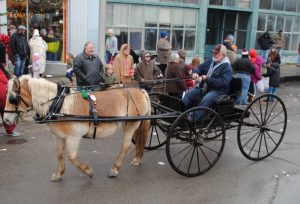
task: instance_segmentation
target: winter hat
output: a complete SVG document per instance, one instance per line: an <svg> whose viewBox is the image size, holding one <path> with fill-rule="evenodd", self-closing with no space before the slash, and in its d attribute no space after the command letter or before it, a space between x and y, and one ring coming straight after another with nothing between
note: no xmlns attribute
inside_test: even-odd
<svg viewBox="0 0 300 204"><path fill-rule="evenodd" d="M225 55L226 57L227 53L227 49L224 45L220 44L217 44L213 50L211 51L215 54L217 54L221 53Z"/></svg>
<svg viewBox="0 0 300 204"><path fill-rule="evenodd" d="M242 51L242 55L249 55L249 53L246 48L243 48Z"/></svg>
<svg viewBox="0 0 300 204"><path fill-rule="evenodd" d="M34 53L32 57L32 61L35 62L39 60L39 54L38 53Z"/></svg>
<svg viewBox="0 0 300 204"><path fill-rule="evenodd" d="M18 30L27 30L27 28L23 25L19 25L18 28Z"/></svg>
<svg viewBox="0 0 300 204"><path fill-rule="evenodd" d="M170 57L169 62L176 62L177 59L179 59L179 55L177 54L172 54Z"/></svg>
<svg viewBox="0 0 300 204"><path fill-rule="evenodd" d="M233 42L234 40L234 36L232 34L228 34L226 37L226 40Z"/></svg>
<svg viewBox="0 0 300 204"><path fill-rule="evenodd" d="M183 59L187 58L186 57L186 51L182 49L181 48L178 52L178 55Z"/></svg>
<svg viewBox="0 0 300 204"><path fill-rule="evenodd" d="M39 34L39 30L37 29L35 29L33 33L33 36L41 36Z"/></svg>
<svg viewBox="0 0 300 204"><path fill-rule="evenodd" d="M161 31L160 34L161 38L165 38L167 36L167 32L165 31Z"/></svg>
<svg viewBox="0 0 300 204"><path fill-rule="evenodd" d="M254 65L256 63L257 53L258 52L254 49L250 49L249 54L250 60Z"/></svg>

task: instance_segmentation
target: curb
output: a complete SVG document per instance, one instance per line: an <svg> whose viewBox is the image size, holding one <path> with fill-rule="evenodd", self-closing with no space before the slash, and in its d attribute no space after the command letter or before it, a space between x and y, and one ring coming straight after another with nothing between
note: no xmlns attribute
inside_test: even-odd
<svg viewBox="0 0 300 204"><path fill-rule="evenodd" d="M283 76L285 77L280 77L280 81L281 83L294 82L300 82L300 76Z"/></svg>

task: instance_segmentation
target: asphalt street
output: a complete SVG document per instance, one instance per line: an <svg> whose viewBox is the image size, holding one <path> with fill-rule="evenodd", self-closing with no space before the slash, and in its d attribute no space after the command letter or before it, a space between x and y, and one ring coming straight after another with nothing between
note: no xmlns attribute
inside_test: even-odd
<svg viewBox="0 0 300 204"><path fill-rule="evenodd" d="M93 140L83 139L80 147L79 158L93 167L95 175L92 179L88 178L71 165L69 161L66 161L66 172L61 182L50 182L50 178L56 167L57 162L53 140L46 125L35 124L31 121L21 121L16 129L23 134L17 139L0 135L0 204L34 204L91 203L196 203L214 204L218 203L227 204L280 204L285 203L298 204L300 200L299 188L300 184L300 143L299 130L300 108L299 104L300 98L299 83L282 83L278 94L286 104L288 115L287 131L280 146L271 157L259 162L250 161L241 154L237 145L237 135L236 130L228 130L225 148L219 161L212 169L202 176L190 178L184 177L176 173L170 166L167 159L164 146L156 150L145 152L142 166L132 167L130 163L134 155L133 146L129 151L118 177L113 179L107 177L109 170L117 155L121 144L121 132L108 138ZM1 126L0 132L4 131Z"/></svg>

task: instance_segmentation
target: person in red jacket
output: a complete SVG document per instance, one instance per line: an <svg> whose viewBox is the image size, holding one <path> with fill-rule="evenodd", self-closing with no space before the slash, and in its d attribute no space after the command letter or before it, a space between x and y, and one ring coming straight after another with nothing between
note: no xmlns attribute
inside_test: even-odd
<svg viewBox="0 0 300 204"><path fill-rule="evenodd" d="M0 65L0 112L3 123L3 125L6 131L6 135L9 136L13 136L15 137L20 135L21 134L15 131L14 130L16 126L14 123L14 125L10 125L6 124L3 120L4 110L6 102L6 94L7 84L10 77L9 73L6 71L1 62Z"/></svg>

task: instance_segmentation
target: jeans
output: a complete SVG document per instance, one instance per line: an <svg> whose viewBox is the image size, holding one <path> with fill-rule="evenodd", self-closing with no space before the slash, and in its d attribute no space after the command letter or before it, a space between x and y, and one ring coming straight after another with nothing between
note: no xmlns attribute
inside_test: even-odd
<svg viewBox="0 0 300 204"><path fill-rule="evenodd" d="M240 95L237 99L236 103L242 105L247 105L248 103L248 93L249 87L251 80L251 78L249 74L239 73L236 74L242 79L242 86Z"/></svg>
<svg viewBox="0 0 300 204"><path fill-rule="evenodd" d="M186 94L183 99L185 110L192 108L193 105L196 104L200 107L210 107L214 105L218 96L222 95L221 94L214 90L212 90L208 92L204 95L203 90L199 88L195 88L186 93ZM204 118L204 111L195 111L193 114L193 119L198 120L200 120Z"/></svg>
<svg viewBox="0 0 300 204"><path fill-rule="evenodd" d="M14 75L18 77L22 76L24 72L26 60L26 57L22 57L18 54L16 54L15 56L14 54L15 66L14 71Z"/></svg>
<svg viewBox="0 0 300 204"><path fill-rule="evenodd" d="M275 87L269 86L268 93L270 94L274 94L274 96L277 92L277 87ZM269 100L273 101L273 97L269 98L271 97L268 97L268 101L271 101Z"/></svg>
<svg viewBox="0 0 300 204"><path fill-rule="evenodd" d="M268 58L268 51L270 50L261 50L261 56L263 57L264 61L264 63L266 63Z"/></svg>
<svg viewBox="0 0 300 204"><path fill-rule="evenodd" d="M107 65L110 61L112 55L111 54L109 51L105 51L105 61Z"/></svg>
<svg viewBox="0 0 300 204"><path fill-rule="evenodd" d="M47 51L46 54L46 59L49 61L61 61L59 60L58 59L58 53L52 53Z"/></svg>

